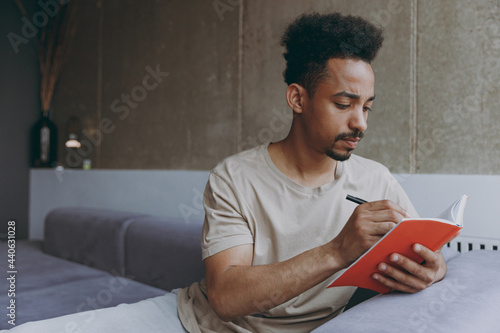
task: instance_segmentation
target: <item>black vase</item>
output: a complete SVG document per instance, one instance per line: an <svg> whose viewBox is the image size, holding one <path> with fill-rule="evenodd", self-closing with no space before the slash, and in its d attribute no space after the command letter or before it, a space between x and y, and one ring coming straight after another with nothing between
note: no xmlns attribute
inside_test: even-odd
<svg viewBox="0 0 500 333"><path fill-rule="evenodd" d="M41 168L51 168L57 166L57 128L53 122L49 118L49 111L41 111L41 118L37 121L32 130L32 136L31 140L32 144L32 151L31 166Z"/></svg>

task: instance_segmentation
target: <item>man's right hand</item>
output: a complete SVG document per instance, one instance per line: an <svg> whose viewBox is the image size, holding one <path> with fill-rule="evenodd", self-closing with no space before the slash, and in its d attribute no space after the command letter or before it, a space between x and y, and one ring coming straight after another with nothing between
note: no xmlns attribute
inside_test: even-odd
<svg viewBox="0 0 500 333"><path fill-rule="evenodd" d="M344 267L347 267L356 260L399 222L408 215L406 211L394 202L386 200L363 203L356 208L344 227L336 238L331 241L338 255L336 261Z"/></svg>

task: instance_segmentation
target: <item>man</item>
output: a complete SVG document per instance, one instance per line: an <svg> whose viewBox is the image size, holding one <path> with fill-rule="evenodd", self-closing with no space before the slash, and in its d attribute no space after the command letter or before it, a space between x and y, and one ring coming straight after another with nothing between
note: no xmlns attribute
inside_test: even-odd
<svg viewBox="0 0 500 333"><path fill-rule="evenodd" d="M210 174L204 200L206 214L202 237L202 255L206 269L206 278L177 292L139 302L95 311L90 315L82 313L26 324L14 328L13 332L59 332L63 331L96 332L223 332L308 332L340 313L354 292L354 287L325 288L332 278L354 261L404 217L417 214L405 193L386 168L377 163L352 154L367 127L367 118L375 98L373 72L370 65L382 43L382 32L361 18L336 14L322 15L314 14L300 17L289 26L282 39L287 67L284 76L287 83L286 99L294 114L291 130L285 140L260 146L224 160ZM395 265L379 264L380 272L372 277L390 288L406 292L418 292L444 277L446 266L441 254L418 246L414 249L426 262L422 265L395 253L390 256ZM347 193L372 201L358 206L345 200Z"/></svg>
<svg viewBox="0 0 500 333"><path fill-rule="evenodd" d="M206 214L202 237L202 254L206 269L206 279L180 291L178 298L178 312L184 327L190 332L308 332L340 313L356 288L348 287L325 289L332 277L353 262L403 218L417 214L404 192L386 168L377 163L351 154L362 138L367 127L367 118L375 98L373 72L370 64L375 57L383 41L382 31L359 17L345 16L336 13L325 15L314 14L301 16L289 26L282 39L287 65L284 75L287 84L286 99L294 114L291 130L285 140L264 145L228 158L219 164L210 174L204 201ZM414 250L426 261L423 266L397 253L390 255L395 267L381 263L373 278L388 287L405 292L416 292L443 278L447 269L440 251L435 253L417 244ZM345 199L347 193L372 201L356 207Z"/></svg>

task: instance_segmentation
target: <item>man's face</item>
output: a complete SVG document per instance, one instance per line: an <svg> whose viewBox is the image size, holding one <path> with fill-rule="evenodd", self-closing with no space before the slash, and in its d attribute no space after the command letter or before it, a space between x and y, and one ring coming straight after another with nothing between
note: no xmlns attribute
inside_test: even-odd
<svg viewBox="0 0 500 333"><path fill-rule="evenodd" d="M366 62L359 60L333 58L328 61L327 68L330 76L318 83L315 93L312 98L306 97L304 105L304 109L302 113L304 128L308 137L308 142L311 148L323 153L332 158L340 161L348 159L362 137L367 127L367 117L374 99L374 76L371 66Z"/></svg>

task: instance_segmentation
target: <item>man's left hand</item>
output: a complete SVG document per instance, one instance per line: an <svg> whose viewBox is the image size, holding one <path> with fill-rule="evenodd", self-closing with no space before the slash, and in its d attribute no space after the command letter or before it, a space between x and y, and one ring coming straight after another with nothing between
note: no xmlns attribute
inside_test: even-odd
<svg viewBox="0 0 500 333"><path fill-rule="evenodd" d="M418 255L424 259L424 263L420 264L400 254L396 253L391 254L389 258L393 266L381 262L378 266L381 274L375 273L372 277L384 285L392 289L410 293L414 293L423 290L434 283L443 279L446 273L446 264L440 249L434 252L419 244L414 244L413 249Z"/></svg>

